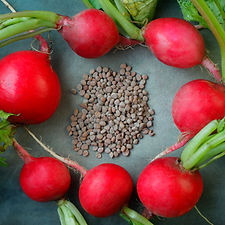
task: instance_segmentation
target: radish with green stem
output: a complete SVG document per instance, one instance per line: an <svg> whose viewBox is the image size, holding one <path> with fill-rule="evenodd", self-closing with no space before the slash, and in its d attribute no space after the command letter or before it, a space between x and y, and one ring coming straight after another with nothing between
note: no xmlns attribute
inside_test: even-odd
<svg viewBox="0 0 225 225"><path fill-rule="evenodd" d="M223 79L220 73L218 68L212 62L206 54L204 42L202 37L198 30L194 26L188 22L182 19L176 18L164 18L156 19L147 24L142 30L133 24L124 16L120 12L109 0L98 0L103 10L111 16L124 30L130 38L142 41L144 41L153 53L159 60L168 65L180 68L189 68L197 65L201 65L213 74L213 75L217 81L221 81Z"/></svg>
<svg viewBox="0 0 225 225"><path fill-rule="evenodd" d="M214 120L209 123L195 135L185 148L181 155L181 160L177 157L170 157L160 158L153 161L141 172L137 182L137 189L138 195L144 206L155 215L166 217L178 217L188 212L193 208L200 198L203 190L203 182L199 170L221 157L225 154L224 146L225 140L225 126L224 119L220 120Z"/></svg>
<svg viewBox="0 0 225 225"><path fill-rule="evenodd" d="M90 215L97 217L105 217L110 216L120 211L122 216L127 220L133 224L135 224L138 222L143 225L151 225L152 223L138 213L131 209L126 206L128 203L132 193L133 188L133 184L132 179L128 172L122 167L118 165L111 163L104 163L97 166L89 170L88 170L81 166L76 162L58 155L51 149L42 143L30 130L26 128L28 132L42 147L46 151L61 161L65 163L69 166L73 168L81 174L82 178L79 190L79 199L82 206Z"/></svg>
<svg viewBox="0 0 225 225"><path fill-rule="evenodd" d="M24 165L21 171L20 176L20 184L25 194L33 200L41 202L46 202L56 200L58 201L58 212L60 219L62 225L70 225L74 224L83 225L87 225L87 224L83 217L77 209L72 203L65 199L65 196L68 191L70 186L71 180L70 174L68 168L60 161L54 158L50 157L39 157L37 158L32 156L13 138L13 145L16 150L18 155L23 159Z"/></svg>
<svg viewBox="0 0 225 225"><path fill-rule="evenodd" d="M24 162L20 175L20 182L22 189L27 196L33 200L39 202L58 201L58 211L60 219L62 225L70 225L74 224L81 225L87 225L83 217L72 203L65 199L65 196L68 191L70 186L71 180L70 174L68 169L60 160L50 157L33 157L18 143L14 137L15 131L15 126L8 121L8 118L13 114L2 112L4 111L0 110L0 151L5 151L12 144L17 153ZM0 158L0 164L2 164L2 158Z"/></svg>
<svg viewBox="0 0 225 225"><path fill-rule="evenodd" d="M179 89L174 97L172 104L172 114L174 122L179 130L182 132L181 137L179 141L156 156L158 158L163 156L182 147L195 135L205 126L212 120L217 119L222 119L225 115L225 88L223 85L215 83L211 81L200 79L189 82L185 84Z"/></svg>
<svg viewBox="0 0 225 225"><path fill-rule="evenodd" d="M74 52L75 51L78 55L87 58L95 58L104 55L112 49L119 41L119 34L116 26L113 20L104 12L96 9L87 9L77 14L71 18L57 14L57 13L45 11L28 11L5 14L6 15L0 15L0 23L6 23L6 21L14 19L14 23L10 25L10 24L0 30L0 47L15 41L34 35L54 29L58 30Z"/></svg>

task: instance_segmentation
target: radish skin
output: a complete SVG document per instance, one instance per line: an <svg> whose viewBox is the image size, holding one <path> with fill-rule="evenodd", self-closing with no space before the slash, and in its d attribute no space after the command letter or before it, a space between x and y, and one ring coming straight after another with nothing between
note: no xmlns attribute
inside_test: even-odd
<svg viewBox="0 0 225 225"><path fill-rule="evenodd" d="M63 26L59 31L63 37L67 42L73 51L79 55L86 58L96 58L104 55L110 51L119 41L119 33L117 28L114 22L107 14L102 11L94 9L89 9L81 12L77 14L71 18L63 17L63 19L58 23L58 27Z"/></svg>
<svg viewBox="0 0 225 225"><path fill-rule="evenodd" d="M41 202L45 202L49 201L58 200L64 197L70 186L71 180L70 174L68 169L63 163L58 160L54 158L48 157L41 157L37 158L33 157L19 145L15 138L13 141L13 145L16 150L18 154L24 161L24 165L21 171L20 176L20 184L24 192L27 196L33 200Z"/></svg>
<svg viewBox="0 0 225 225"><path fill-rule="evenodd" d="M56 110L59 104L61 96L61 89L59 79L50 64L48 46L46 46L44 40L39 37L38 39L41 41L41 50L44 52L28 51L20 51L9 54L0 60L0 108L6 112L8 112L18 115L9 117L11 122L15 123L30 124L35 124L43 122L50 118Z"/></svg>
<svg viewBox="0 0 225 225"><path fill-rule="evenodd" d="M143 170L138 179L137 184L137 189L138 195L141 201L146 208L151 212L156 215L164 217L177 217L183 215L192 209L198 201L202 193L203 189L203 182L200 174L198 171L192 172L184 169L180 163L179 158L175 157L167 157L163 158L157 159L152 162Z"/></svg>
<svg viewBox="0 0 225 225"><path fill-rule="evenodd" d="M106 163L95 167L88 171L83 180L80 186L79 192L79 196L80 202L83 208L90 214L96 217L105 217L110 216L119 211L124 205L128 203L132 193L133 187L132 179L127 171L121 167L114 164Z"/></svg>

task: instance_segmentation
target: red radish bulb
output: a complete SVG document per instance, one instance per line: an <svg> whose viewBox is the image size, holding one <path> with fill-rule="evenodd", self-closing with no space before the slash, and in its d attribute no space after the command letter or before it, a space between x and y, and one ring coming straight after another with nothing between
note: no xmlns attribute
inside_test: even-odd
<svg viewBox="0 0 225 225"><path fill-rule="evenodd" d="M197 29L190 23L182 19L176 18L160 18L155 20L154 20L147 25L144 32L144 35L147 45L153 53L159 60L168 65L180 68L187 68L192 67L201 63L205 55L205 50L204 41L201 35Z"/></svg>
<svg viewBox="0 0 225 225"><path fill-rule="evenodd" d="M14 140L13 144L18 154L24 161L24 165L21 171L20 178L20 183L23 190L25 194L33 200L41 202L45 202L54 200L58 200L64 197L70 186L71 181L71 177L68 169L62 162L57 159L49 157L41 157L37 158L33 157L25 150Z"/></svg>
<svg viewBox="0 0 225 225"><path fill-rule="evenodd" d="M164 217L177 217L182 215L186 213L192 209L195 205L199 199L202 193L203 189L203 182L200 173L197 171L193 172L185 170L180 163L179 158L175 157L167 157L163 158L157 159L152 162L143 170L138 179L137 184L137 189L138 195L141 201L146 208L151 212L156 215Z"/></svg>
<svg viewBox="0 0 225 225"><path fill-rule="evenodd" d="M90 214L97 217L106 217L111 215L117 212L128 202L130 198L132 193L133 185L132 180L128 172L123 168L114 164L106 163L95 167L88 171L85 176L80 186L79 192L79 196L80 202L83 208Z"/></svg>
<svg viewBox="0 0 225 225"><path fill-rule="evenodd" d="M187 83L180 88L176 94L173 100L172 107L172 113L174 121L179 130L186 133L190 134L193 136L196 134L205 126L211 121L215 119L222 119L225 115L225 88L223 85L206 80L198 79L199 80L194 80Z"/></svg>
<svg viewBox="0 0 225 225"><path fill-rule="evenodd" d="M56 74L50 65L49 54L33 51L20 51L13 53L6 56L0 60L0 109L13 114L17 114L19 115L10 117L10 121L14 123L35 124L43 122L50 118L55 111L59 103L61 95L60 83Z"/></svg>
<svg viewBox="0 0 225 225"><path fill-rule="evenodd" d="M119 41L119 33L117 28L114 22L111 17L110 17L104 12L100 10L94 9L87 9L77 14L71 18L64 17L58 24L59 28L62 24L62 29L59 31L63 37L67 42L73 51L79 55L86 58L96 58L104 55L112 49Z"/></svg>
<svg viewBox="0 0 225 225"><path fill-rule="evenodd" d="M225 117L225 88L223 85L206 80L202 79L196 79L198 80L193 80L185 84L179 89L174 98L172 104L172 114L174 122L179 130L182 132L180 140L176 143L157 155L154 159L161 157L174 151L182 147L195 135L205 126L211 121L215 119L221 119Z"/></svg>
<svg viewBox="0 0 225 225"><path fill-rule="evenodd" d="M68 190L70 186L70 180L71 180L69 172L67 168L63 163L56 159L49 157L40 157L38 158L32 158L29 162L25 162L20 175L20 183L23 190L26 195L32 199L36 201L43 202L55 200L58 200L63 197Z"/></svg>

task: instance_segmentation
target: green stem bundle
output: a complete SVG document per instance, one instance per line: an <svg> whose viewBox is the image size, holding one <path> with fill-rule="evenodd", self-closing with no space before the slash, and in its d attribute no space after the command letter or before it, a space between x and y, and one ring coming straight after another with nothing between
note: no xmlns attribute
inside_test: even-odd
<svg viewBox="0 0 225 225"><path fill-rule="evenodd" d="M196 170L200 168L202 168L208 165L225 154L225 120L223 119L221 120L214 120L212 121L207 125L192 139L184 149L181 155L181 159L183 167L188 170Z"/></svg>

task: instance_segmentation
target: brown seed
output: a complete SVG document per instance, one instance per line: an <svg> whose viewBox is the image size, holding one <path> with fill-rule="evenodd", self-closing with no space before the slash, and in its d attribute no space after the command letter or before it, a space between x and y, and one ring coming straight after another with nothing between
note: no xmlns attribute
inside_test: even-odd
<svg viewBox="0 0 225 225"><path fill-rule="evenodd" d="M125 69L127 66L127 64L121 64L120 67L121 69Z"/></svg>
<svg viewBox="0 0 225 225"><path fill-rule="evenodd" d="M98 151L100 153L101 153L105 150L103 149L105 148L102 147L98 148L97 152Z"/></svg>
<svg viewBox="0 0 225 225"><path fill-rule="evenodd" d="M127 66L126 69L126 71L131 71L132 69L132 67L131 66Z"/></svg>
<svg viewBox="0 0 225 225"><path fill-rule="evenodd" d="M95 73L95 69L91 69L89 72L91 75Z"/></svg>
<svg viewBox="0 0 225 225"><path fill-rule="evenodd" d="M86 150L83 151L83 156L86 157L89 155L89 152Z"/></svg>
<svg viewBox="0 0 225 225"><path fill-rule="evenodd" d="M109 153L110 158L113 158L114 157L114 153L112 152Z"/></svg>
<svg viewBox="0 0 225 225"><path fill-rule="evenodd" d="M130 152L131 151L127 150L123 152L124 157L125 156L129 156Z"/></svg>
<svg viewBox="0 0 225 225"><path fill-rule="evenodd" d="M86 144L83 144L81 147L82 150L88 150L89 148L90 147Z"/></svg>
<svg viewBox="0 0 225 225"><path fill-rule="evenodd" d="M98 152L96 154L96 158L100 159L101 157L102 159L102 154Z"/></svg>
<svg viewBox="0 0 225 225"><path fill-rule="evenodd" d="M76 89L74 88L72 88L71 91L72 94L76 95L77 93Z"/></svg>
<svg viewBox="0 0 225 225"><path fill-rule="evenodd" d="M80 90L79 94L81 95L79 96L84 96L85 95L85 91L84 90Z"/></svg>
<svg viewBox="0 0 225 225"><path fill-rule="evenodd" d="M124 75L126 71L124 70L126 69L120 69L120 74L123 75Z"/></svg>

